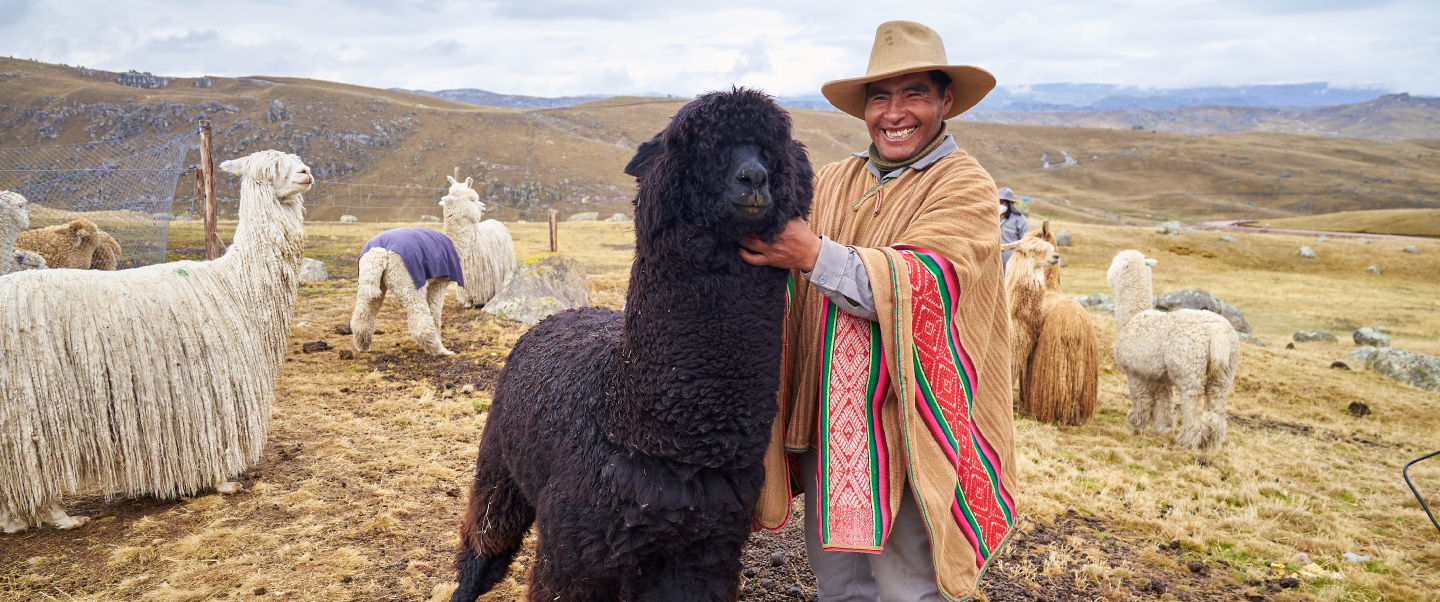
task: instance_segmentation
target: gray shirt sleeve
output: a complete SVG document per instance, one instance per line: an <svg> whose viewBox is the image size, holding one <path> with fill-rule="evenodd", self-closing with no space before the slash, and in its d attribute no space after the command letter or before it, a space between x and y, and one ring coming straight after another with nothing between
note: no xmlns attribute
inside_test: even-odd
<svg viewBox="0 0 1440 602"><path fill-rule="evenodd" d="M822 236L822 246L813 271L801 273L807 280L840 309L854 316L873 321L878 321L873 292L863 263L854 249Z"/></svg>

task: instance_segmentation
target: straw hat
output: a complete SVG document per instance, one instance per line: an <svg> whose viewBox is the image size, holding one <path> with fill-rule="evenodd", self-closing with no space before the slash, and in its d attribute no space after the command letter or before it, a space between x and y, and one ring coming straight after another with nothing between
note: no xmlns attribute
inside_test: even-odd
<svg viewBox="0 0 1440 602"><path fill-rule="evenodd" d="M938 70L945 72L952 80L953 105L943 119L952 118L977 104L994 88L996 81L993 75L981 68L965 65L949 65L942 39L933 29L918 23L906 21L891 21L879 25L866 73L863 77L831 81L822 86L822 93L833 106L850 115L864 119L865 93L869 83L908 73Z"/></svg>

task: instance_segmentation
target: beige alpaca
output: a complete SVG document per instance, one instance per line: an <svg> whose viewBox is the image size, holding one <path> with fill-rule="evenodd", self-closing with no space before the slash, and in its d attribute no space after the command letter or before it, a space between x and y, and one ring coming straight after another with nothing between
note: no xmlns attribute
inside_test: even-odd
<svg viewBox="0 0 1440 602"><path fill-rule="evenodd" d="M36 253L15 249L15 242L19 235L29 228L30 218L27 199L18 193L7 191L0 191L0 275L31 269L43 269L47 267L42 256Z"/></svg>
<svg viewBox="0 0 1440 602"><path fill-rule="evenodd" d="M399 253L378 247L365 252L359 260L359 277L357 285L357 298L350 323L354 348L362 353L370 351L377 317L387 292L393 292L406 312L408 328L413 339L425 353L434 356L447 356L453 353L444 347L440 337L444 299L451 281L444 278L427 279L425 287L417 289Z"/></svg>
<svg viewBox="0 0 1440 602"><path fill-rule="evenodd" d="M81 218L67 223L25 231L19 234L15 243L15 249L33 252L44 257L48 268L90 269L96 248L99 243L99 228L90 220Z"/></svg>
<svg viewBox="0 0 1440 602"><path fill-rule="evenodd" d="M1115 364L1126 372L1132 408L1127 419L1137 432L1149 424L1159 433L1168 432L1175 424L1171 388L1178 390L1183 419L1176 443L1185 448L1218 448L1223 444L1226 430L1226 399L1232 388L1240 353L1238 336L1226 318L1208 311L1183 309L1167 313L1153 310L1153 290L1150 267L1155 261L1134 250L1126 250L1114 257L1106 279L1116 294Z"/></svg>
<svg viewBox="0 0 1440 602"><path fill-rule="evenodd" d="M517 263L512 238L507 228L496 220L481 220L485 207L473 187L473 178L468 178L462 183L447 175L452 187L441 201L444 218L444 233L454 243L464 274L465 286L457 287L456 298L464 308L482 307L498 293L505 279L514 269Z"/></svg>
<svg viewBox="0 0 1440 602"><path fill-rule="evenodd" d="M0 278L0 530L15 532L43 522L70 529L85 523L85 517L68 517L57 504L64 495L79 492L172 499L212 488L224 493L240 490L230 479L258 461L264 446L279 369L283 365L303 254L303 194L314 180L299 157L271 150L220 164L223 170L240 175L240 219L232 245L224 256L211 262L180 261L113 272L85 270L41 270L16 273Z"/></svg>
<svg viewBox="0 0 1440 602"><path fill-rule="evenodd" d="M1043 267L1059 262L1059 256L1051 244L1037 238L1027 237L1002 245L1000 250L1013 252L1006 266L1005 284L1009 299L1011 326L1011 336L1012 382L1025 383L1029 361L1039 336L1043 316L1042 312L1045 295L1045 279Z"/></svg>
<svg viewBox="0 0 1440 602"><path fill-rule="evenodd" d="M1032 356L1028 363L1027 378L1021 382L1021 411L1039 421L1072 425L1085 424L1093 415L1098 396L1098 338L1088 313L1081 305L1066 297L1060 287L1059 264L1044 266L1046 295L1042 308L1043 318ZM1026 234L1055 245L1055 239L1046 220L1039 229Z"/></svg>

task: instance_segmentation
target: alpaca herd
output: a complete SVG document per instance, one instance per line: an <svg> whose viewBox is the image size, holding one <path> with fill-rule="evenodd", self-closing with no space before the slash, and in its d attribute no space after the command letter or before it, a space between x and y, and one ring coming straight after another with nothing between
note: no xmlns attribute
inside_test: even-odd
<svg viewBox="0 0 1440 602"><path fill-rule="evenodd" d="M777 413L790 273L742 262L738 242L751 235L771 241L791 218L809 215L813 173L805 148L793 138L789 114L760 92L739 89L703 95L680 109L663 131L640 146L624 172L635 177L635 254L623 310L588 308L559 312L531 328L515 342L496 383L461 524L453 602L471 602L503 580L532 525L536 535L535 561L529 570L529 600L733 600L737 595L741 553L765 476L763 458ZM224 162L220 168L240 177L240 217L232 246L217 260L175 262L116 271L121 251L115 239L85 218L32 231L25 197L0 190L0 380L0 530L10 534L44 524L72 530L90 519L63 511L62 497L84 492L172 499L206 490L234 493L242 488L230 480L260 460L289 338L304 247L304 196L314 181L300 157L271 150ZM1154 312L1150 259L1130 249L1115 256L1106 277L1116 296L1114 362L1128 380L1131 428L1165 433L1176 427L1171 389L1178 391L1182 422L1174 443L1185 448L1219 448L1225 439L1225 406L1239 361L1238 336L1225 318L1203 311ZM410 334L425 354L452 356L441 340L443 307L451 283L462 308L484 307L516 268L514 243L504 224L487 219L472 179L453 179L442 201L443 232L419 228L387 229L362 249L351 326L355 351L369 352L385 296L393 293L406 313ZM1085 309L1061 293L1058 249L1049 223L1000 249L1012 253L1006 271L1016 409L1038 422L1083 426L1096 411L1100 360L1096 330Z"/></svg>

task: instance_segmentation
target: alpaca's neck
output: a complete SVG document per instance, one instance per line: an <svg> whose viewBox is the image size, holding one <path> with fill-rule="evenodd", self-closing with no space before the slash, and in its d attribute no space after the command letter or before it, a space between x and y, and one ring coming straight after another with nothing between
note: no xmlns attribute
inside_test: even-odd
<svg viewBox="0 0 1440 602"><path fill-rule="evenodd" d="M11 215L4 211L4 207L0 207L0 274L5 274L16 270L17 266L14 259L14 247L20 233L26 229L28 223L23 222L20 215ZM4 199L0 199L0 203L5 203Z"/></svg>
<svg viewBox="0 0 1440 602"><path fill-rule="evenodd" d="M1046 293L1045 280L1042 270L1034 261L1016 254L1010 262L1005 277L1005 283L1010 299L1010 308L1012 327L1030 330L1038 330L1044 298Z"/></svg>
<svg viewBox="0 0 1440 602"><path fill-rule="evenodd" d="M740 263L737 244L725 242L707 252L719 261L709 266L637 252L627 296L622 362L607 399L610 435L613 441L639 452L706 466L747 466L759 462L775 412L783 334L785 271Z"/></svg>
<svg viewBox="0 0 1440 602"><path fill-rule="evenodd" d="M265 191L251 191L242 189L240 217L232 243L223 256L205 265L216 272L225 275L225 281L234 295L244 300L248 319L267 324L276 323L282 331L288 333L289 322L298 288L300 264L303 258L304 246L302 199L296 196L291 203L280 202Z"/></svg>
<svg viewBox="0 0 1440 602"><path fill-rule="evenodd" d="M1116 297L1115 303L1116 329L1123 328L1133 316L1153 308L1154 303L1152 282L1148 270L1137 270L1125 273L1120 280L1121 286L1115 289Z"/></svg>

